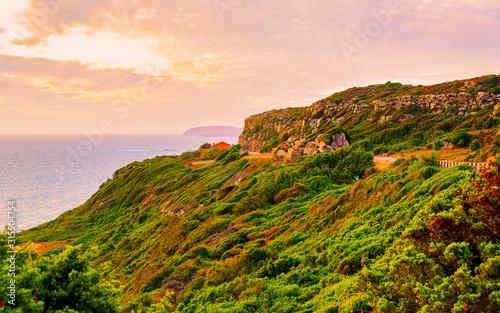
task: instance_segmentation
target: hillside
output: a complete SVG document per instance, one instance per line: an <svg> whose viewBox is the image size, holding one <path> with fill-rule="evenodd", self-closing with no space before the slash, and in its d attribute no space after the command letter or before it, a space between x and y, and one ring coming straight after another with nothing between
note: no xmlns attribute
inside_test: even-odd
<svg viewBox="0 0 500 313"><path fill-rule="evenodd" d="M500 198L500 159L478 173L470 165L459 165L446 169L439 168L439 152L421 150L419 158L408 156L386 166L383 172L374 167L373 154L375 149L422 148L427 144L442 140L442 144L467 146L472 156L479 159L498 152L496 103L476 103L461 113L459 105L443 104L442 113L417 105L381 110L364 109L356 113L348 106L325 114L329 99L311 107L271 111L248 119L242 137L247 150L260 150L261 141L276 153L287 146L294 151L314 142L316 153L275 160L241 153L240 144L218 153L212 148L170 157L165 156L130 164L118 170L87 202L52 221L19 234L19 241L56 242L52 244L33 244L25 246L61 246L39 256L25 249L18 253L19 304L36 312L68 312L83 311L80 301L87 308L100 307L88 298L105 298L106 312L135 312L496 312L500 309ZM397 83L340 92L345 99L363 94L372 107L375 93L404 88ZM412 89L444 94L453 86L469 86L463 81ZM489 76L473 80L495 91L488 83L498 78ZM75 290L87 296L77 301L66 295ZM393 118L382 123L372 121L391 111ZM471 152L473 137L480 141L478 150ZM71 282L53 292L58 280ZM468 99L479 96L476 84ZM414 114L404 121L399 121L400 114ZM85 281L75 289L75 276ZM82 274L66 265L76 263ZM276 127L289 138L279 138ZM6 267L1 279L8 283ZM1 257L8 257L5 249L0 249ZM265 140L278 136L272 145ZM196 161L214 161L194 166ZM345 116L338 124L330 121ZM488 93L489 100L497 93Z"/></svg>
<svg viewBox="0 0 500 313"><path fill-rule="evenodd" d="M195 127L185 131L182 135L187 136L210 137L237 137L242 133L242 128L240 128L229 126L206 126L204 127Z"/></svg>
<svg viewBox="0 0 500 313"><path fill-rule="evenodd" d="M302 154L311 154L319 148L317 143L326 140L334 142L345 138L331 138L345 131L351 137L346 139L352 143L357 142L372 147L376 154L391 151L400 151L416 148L423 148L435 141L446 140L450 132L466 130L477 136L484 146L491 145L499 121L500 107L494 107L500 100L500 75L489 75L472 79L460 80L429 86L414 86L388 82L384 84L353 88L334 94L307 107L274 110L251 116L245 120L245 128L239 139L245 151L268 152L275 154L281 149L286 152L291 148ZM304 150L300 152L300 147L293 147L293 143L300 139L304 140ZM484 154L485 158L496 153L487 149ZM308 142L313 149L306 151Z"/></svg>

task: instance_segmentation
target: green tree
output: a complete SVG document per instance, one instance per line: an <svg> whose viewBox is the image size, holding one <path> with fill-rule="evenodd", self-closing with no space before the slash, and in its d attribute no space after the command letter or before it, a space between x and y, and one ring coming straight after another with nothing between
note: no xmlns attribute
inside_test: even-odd
<svg viewBox="0 0 500 313"><path fill-rule="evenodd" d="M433 145L433 149L434 151L438 151L441 150L441 149L443 145L443 144L441 140L438 140L434 142Z"/></svg>
<svg viewBox="0 0 500 313"><path fill-rule="evenodd" d="M481 145L479 141L476 139L477 140L473 140L470 145L470 149L473 151L477 151L477 150L481 149Z"/></svg>
<svg viewBox="0 0 500 313"><path fill-rule="evenodd" d="M60 253L39 256L36 252L23 248L16 254L16 303L15 307L9 305L3 295L1 300L5 303L4 310L14 312L118 312L118 290L108 283L101 283L101 274L90 266L90 261L93 252L85 251L82 246L68 246ZM0 281L5 285L7 277L4 264ZM3 233L1 242L5 243L5 237ZM1 253L5 256L6 252L2 249Z"/></svg>
<svg viewBox="0 0 500 313"><path fill-rule="evenodd" d="M467 131L463 130L462 130L457 133L451 138L451 143L457 146L462 147L466 146L470 139L470 137Z"/></svg>

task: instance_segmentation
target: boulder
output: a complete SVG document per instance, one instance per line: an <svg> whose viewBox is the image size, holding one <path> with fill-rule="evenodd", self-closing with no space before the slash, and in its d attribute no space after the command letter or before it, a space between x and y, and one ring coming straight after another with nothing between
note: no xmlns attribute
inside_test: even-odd
<svg viewBox="0 0 500 313"><path fill-rule="evenodd" d="M445 150L450 150L454 148L455 146L452 144L447 142L443 142L443 144L442 149Z"/></svg>
<svg viewBox="0 0 500 313"><path fill-rule="evenodd" d="M319 148L319 151L322 153L329 152L327 151L332 151L334 150L331 146L327 145L324 146Z"/></svg>
<svg viewBox="0 0 500 313"><path fill-rule="evenodd" d="M322 141L317 144L317 145L320 149L331 144L331 142L326 140L324 141Z"/></svg>
<svg viewBox="0 0 500 313"><path fill-rule="evenodd" d="M278 149L274 151L272 155L272 160L275 161L282 161L287 156L287 152L281 149Z"/></svg>
<svg viewBox="0 0 500 313"><path fill-rule="evenodd" d="M304 150L304 154L307 155L311 155L315 153L317 149L314 148L316 147L306 147Z"/></svg>
<svg viewBox="0 0 500 313"><path fill-rule="evenodd" d="M388 121L392 118L392 115L385 115L387 116L382 116L379 121L380 124L384 123Z"/></svg>
<svg viewBox="0 0 500 313"><path fill-rule="evenodd" d="M316 146L316 143L313 141L309 142L305 145L306 150L308 148L313 148L313 150Z"/></svg>
<svg viewBox="0 0 500 313"><path fill-rule="evenodd" d="M349 146L349 142L348 142L344 133L342 132L338 133L333 136L333 141L331 145L333 149L341 148L339 147Z"/></svg>
<svg viewBox="0 0 500 313"><path fill-rule="evenodd" d="M295 142L293 146L294 149L297 150L300 148L304 147L305 146L307 142L305 138L304 138L302 139L301 139Z"/></svg>
<svg viewBox="0 0 500 313"><path fill-rule="evenodd" d="M286 152L285 161L287 161L294 160L298 158L303 155L301 153L293 149L289 149L287 153Z"/></svg>

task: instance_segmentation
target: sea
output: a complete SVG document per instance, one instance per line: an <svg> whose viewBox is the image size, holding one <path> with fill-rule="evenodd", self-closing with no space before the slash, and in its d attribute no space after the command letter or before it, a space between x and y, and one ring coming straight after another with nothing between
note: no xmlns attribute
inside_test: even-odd
<svg viewBox="0 0 500 313"><path fill-rule="evenodd" d="M179 155L183 152L197 149L205 142L213 143L224 141L230 144L237 144L238 137L200 137L177 135L107 135L103 136L91 135L0 135L0 202L0 227L4 228L8 221L8 202L13 200L16 214L9 217L15 222L18 231L28 229L54 219L65 212L81 205L95 193L101 184L111 177L116 170L130 163L164 155Z"/></svg>

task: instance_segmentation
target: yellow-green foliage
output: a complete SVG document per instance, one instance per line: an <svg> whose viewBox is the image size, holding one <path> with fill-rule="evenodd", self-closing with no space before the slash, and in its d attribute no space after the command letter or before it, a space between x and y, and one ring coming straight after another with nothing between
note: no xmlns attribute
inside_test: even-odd
<svg viewBox="0 0 500 313"><path fill-rule="evenodd" d="M401 160L392 168L359 181L366 169L373 166L373 156L363 149L345 148L329 153L301 158L296 163L278 165L255 162L236 155L238 147L219 154L218 161L196 170L183 167L176 158L159 157L124 167L83 205L46 224L22 233L21 240L60 240L79 237L75 244L99 247L93 265L103 273L105 280L119 280L122 284L121 310L128 312L148 312L156 309L180 312L368 312L376 307L380 311L391 310L394 306L378 294L372 281L381 281L387 289L389 281L380 276L398 270L399 258L418 257L411 246L405 247L401 236L422 227L424 212L438 209L440 204L450 208L457 203L455 189L464 189L477 174L470 166L463 165L441 170L434 158ZM449 247L446 257L451 261L459 253L470 255L465 246ZM416 262L412 270L423 272L433 264ZM464 268L462 273L440 273L455 278L467 279L468 272ZM490 273L497 263L484 263L484 273ZM496 278L484 278L496 285ZM463 307L466 299L455 304Z"/></svg>

